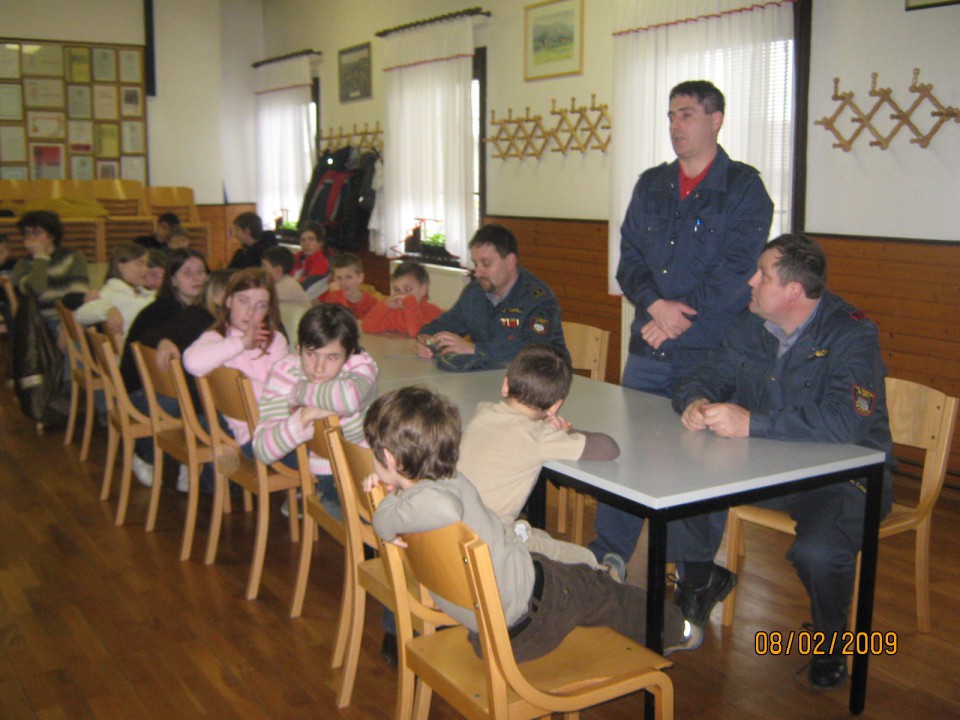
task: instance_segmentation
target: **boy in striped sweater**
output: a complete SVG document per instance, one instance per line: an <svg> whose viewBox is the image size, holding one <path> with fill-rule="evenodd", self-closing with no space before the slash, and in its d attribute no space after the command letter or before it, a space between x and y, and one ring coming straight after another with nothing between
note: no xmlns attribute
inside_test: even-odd
<svg viewBox="0 0 960 720"><path fill-rule="evenodd" d="M313 436L313 421L333 415L339 416L344 437L351 442L363 443L363 414L376 395L378 368L374 360L360 348L357 322L350 310L338 305L319 305L306 312L298 327L299 354L287 356L273 365L259 401L259 421L253 437L254 452L260 460L267 463L281 461L295 467L295 448ZM310 454L310 470L318 479L318 494L323 505L333 517L341 518L339 504L328 461Z"/></svg>

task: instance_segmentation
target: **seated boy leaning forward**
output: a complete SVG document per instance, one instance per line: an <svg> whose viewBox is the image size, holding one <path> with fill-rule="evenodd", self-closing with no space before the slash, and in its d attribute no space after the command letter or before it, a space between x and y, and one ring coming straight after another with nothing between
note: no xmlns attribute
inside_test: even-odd
<svg viewBox="0 0 960 720"><path fill-rule="evenodd" d="M321 305L306 311L298 327L299 353L277 361L271 369L259 403L259 421L254 431L253 448L259 460L268 463L279 461L296 468L295 448L313 436L313 421L332 415L339 416L343 436L353 443L363 443L362 419L364 410L377 394L378 364L359 346L359 332L355 319L349 311L339 305ZM311 472L318 477L318 493L321 503L333 517L341 518L338 498L328 462L312 453L309 459Z"/></svg>
<svg viewBox="0 0 960 720"><path fill-rule="evenodd" d="M289 274L294 264L294 255L288 248L278 245L265 249L261 259L261 267L273 281L277 294L278 302L295 304L306 308L310 307L310 301L302 286L294 279Z"/></svg>
<svg viewBox="0 0 960 720"><path fill-rule="evenodd" d="M391 295L373 307L363 320L362 328L365 333L383 333L394 332L416 337L420 328L440 315L442 310L428 301L430 277L426 269L419 263L411 261L403 261L397 265L392 274Z"/></svg>
<svg viewBox="0 0 960 720"><path fill-rule="evenodd" d="M362 291L361 286L364 280L363 266L360 257L350 253L343 253L333 258L331 262L333 269L333 277L338 289L331 289L319 297L319 302L324 303L337 304L348 308L353 312L358 321L362 320L373 308L378 302L377 297Z"/></svg>
<svg viewBox="0 0 960 720"><path fill-rule="evenodd" d="M456 469L461 423L458 409L446 398L422 387L405 387L378 398L368 409L363 429L374 456L375 473L365 481L368 488L381 483L389 493L378 507L373 519L374 529L383 540L403 546L402 534L432 530L462 520L489 546L506 622L511 631L511 642L517 661L529 661L549 653L577 626L609 626L640 644L645 642L645 591L635 586L617 583L606 574L582 564L563 564L528 550L511 529L504 526L497 514L484 505L475 487ZM668 652L697 647L702 639L702 630L685 624L677 607L667 602L664 642ZM480 652L474 611L435 597L438 607L469 629L475 651Z"/></svg>
<svg viewBox="0 0 960 720"><path fill-rule="evenodd" d="M485 505L498 515L503 523L515 532L530 552L537 552L560 562L581 563L596 567L598 562L590 549L551 538L545 531L533 528L524 520L517 520L537 479L543 463L555 460L611 460L619 456L619 447L609 435L574 430L558 413L571 386L572 371L569 361L560 349L553 345L535 344L522 349L508 367L501 391L502 402L481 402L475 415L463 432L457 469L473 483ZM624 561L618 557L604 557L604 563L614 570L618 579L623 580Z"/></svg>

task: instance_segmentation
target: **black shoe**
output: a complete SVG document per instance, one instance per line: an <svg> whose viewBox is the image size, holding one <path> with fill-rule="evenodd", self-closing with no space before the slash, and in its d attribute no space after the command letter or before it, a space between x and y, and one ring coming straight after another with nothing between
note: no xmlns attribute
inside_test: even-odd
<svg viewBox="0 0 960 720"><path fill-rule="evenodd" d="M701 627L706 624L713 608L729 594L736 584L737 576L726 568L717 565L713 565L709 582L699 590L691 590L678 583L680 594L680 605L683 616L692 624Z"/></svg>
<svg viewBox="0 0 960 720"><path fill-rule="evenodd" d="M810 688L822 692L832 691L843 687L848 679L847 661L843 656L829 655L825 656L814 656L807 665L798 672L797 677L803 684L804 669Z"/></svg>
<svg viewBox="0 0 960 720"><path fill-rule="evenodd" d="M398 666L398 655L397 636L390 633L385 633L381 645L380 654L383 659L390 667L395 668Z"/></svg>

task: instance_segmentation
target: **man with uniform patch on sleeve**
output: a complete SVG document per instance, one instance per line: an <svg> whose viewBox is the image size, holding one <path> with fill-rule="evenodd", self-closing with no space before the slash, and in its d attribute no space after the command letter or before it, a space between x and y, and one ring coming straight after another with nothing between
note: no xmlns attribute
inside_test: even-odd
<svg viewBox="0 0 960 720"><path fill-rule="evenodd" d="M725 340L697 370L681 379L672 400L685 428L731 438L757 437L786 440L857 444L886 452L889 460L883 487L883 514L890 512L893 490L888 466L892 446L885 395L885 375L876 326L840 297L826 290L826 259L821 246L804 235L783 235L766 246L751 281L750 313L742 314ZM846 659L839 653L841 633L845 631L863 529L866 486L863 481L850 481L756 503L762 506L788 512L796 522L796 540L787 554L810 596L814 631L824 633L829 642L837 632L835 654L812 657L805 678L815 690L833 690L847 682ZM735 586L736 576L712 562L720 544L705 515L671 523L668 527L668 560L683 563L680 590L681 608L689 622L703 626L714 606Z"/></svg>
<svg viewBox="0 0 960 720"><path fill-rule="evenodd" d="M439 368L456 372L493 369L506 366L524 346L535 343L555 344L569 358L563 335L560 309L555 296L547 285L519 265L517 239L507 227L493 224L481 227L470 241L469 247L475 268L473 281L466 287L453 307L422 327L417 337L419 356L425 358L435 357Z"/></svg>

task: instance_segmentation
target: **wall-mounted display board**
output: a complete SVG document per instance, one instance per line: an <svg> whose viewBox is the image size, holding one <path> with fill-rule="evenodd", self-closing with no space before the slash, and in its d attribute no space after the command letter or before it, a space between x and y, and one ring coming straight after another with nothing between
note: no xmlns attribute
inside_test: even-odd
<svg viewBox="0 0 960 720"><path fill-rule="evenodd" d="M146 114L142 47L0 38L0 178L19 179L133 179L148 185Z"/></svg>

